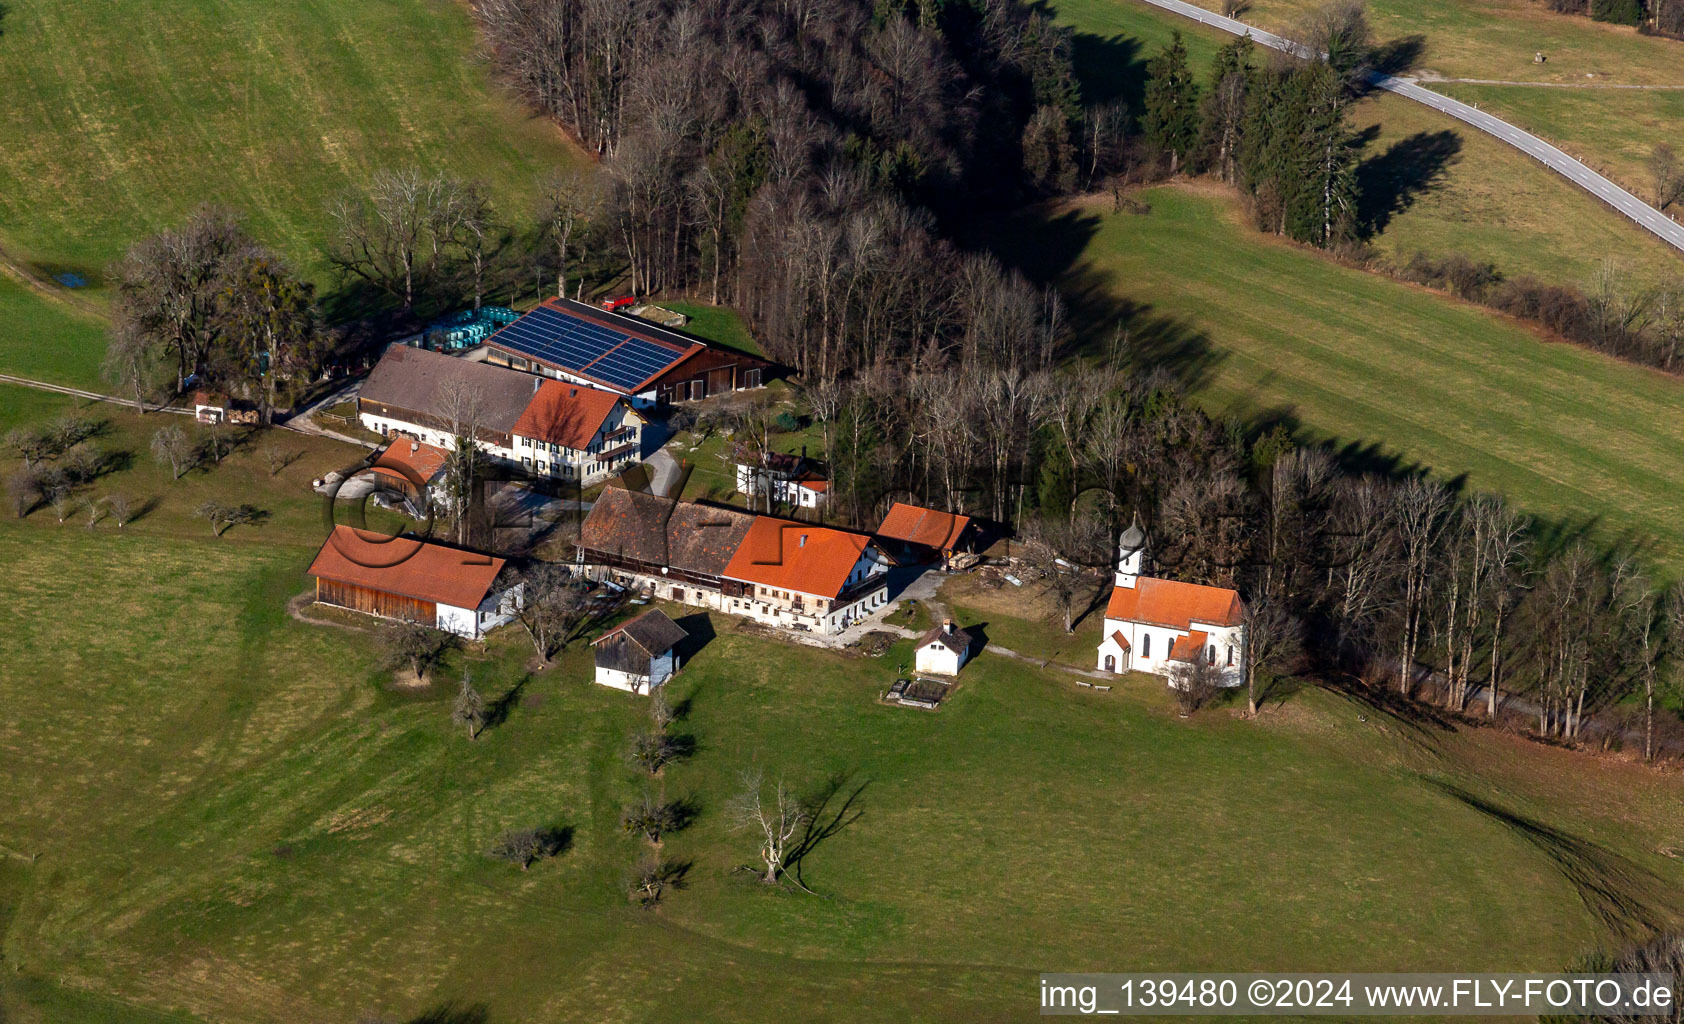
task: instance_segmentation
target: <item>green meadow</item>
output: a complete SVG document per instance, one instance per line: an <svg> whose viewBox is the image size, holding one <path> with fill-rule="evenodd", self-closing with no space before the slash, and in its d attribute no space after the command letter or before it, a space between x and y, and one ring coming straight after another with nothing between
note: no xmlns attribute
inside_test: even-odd
<svg viewBox="0 0 1684 1024"><path fill-rule="evenodd" d="M1536 515L1561 539L1588 533L1600 542L1630 545L1672 575L1684 568L1684 535L1670 498L1684 480L1684 434L1674 413L1684 398L1684 381L1563 343L1549 342L1519 323L1474 305L1335 263L1318 253L1254 232L1230 193L1214 188L1170 186L1140 192L1149 214L1112 214L1110 199L1098 197L1048 216L1020 218L996 240L1036 276L1064 282L1091 337L1110 338L1118 325L1129 331L1136 357L1178 372L1212 409L1255 423L1284 423L1306 438L1328 442L1355 466L1393 472L1423 469L1472 489L1499 491Z"/></svg>
<svg viewBox="0 0 1684 1024"><path fill-rule="evenodd" d="M949 704L934 714L876 703L907 647L867 660L741 635L726 618L681 617L706 642L673 685L695 753L644 782L623 758L642 701L592 684L584 647L531 676L524 639L507 635L448 664L435 692L395 694L372 662L367 634L292 620L282 609L312 549L56 527L28 521L0 526L8 599L28 607L76 606L78 615L30 617L0 641L0 694L12 709L0 738L7 765L5 985L20 1020L148 1020L285 1021L486 1006L491 1021L1022 1019L1032 1013L1038 969L1550 969L1628 928L1626 899L1671 914L1680 870L1660 852L1677 781L1400 721L1325 693L1301 692L1250 723L1223 709L1178 719L1157 680L1135 679L1107 696L1075 689L1065 677L984 653ZM817 896L751 881L752 839L731 829L722 807L751 765L780 775L806 795L836 790L800 876ZM619 809L647 787L694 804L696 823L668 839L662 855L683 867L684 884L655 911L632 906L623 885L639 845L617 828ZM540 825L567 829L569 848L526 872L485 855L503 830ZM449 722L450 690L462 670L507 713L475 742ZM1575 838L1573 860L1535 838L1533 824ZM1621 793L1605 804L1572 789L1587 774Z"/></svg>

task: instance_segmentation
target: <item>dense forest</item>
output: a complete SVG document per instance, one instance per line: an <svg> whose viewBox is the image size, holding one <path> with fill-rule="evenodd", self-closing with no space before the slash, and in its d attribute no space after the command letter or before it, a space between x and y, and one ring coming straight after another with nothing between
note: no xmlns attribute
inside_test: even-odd
<svg viewBox="0 0 1684 1024"><path fill-rule="evenodd" d="M693 290L744 311L771 355L820 380L888 359L985 344L998 308L979 308L971 300L988 291L1015 292L1023 288L986 258L963 255L942 236L940 221L1074 182L1083 130L1067 32L1017 0L898 3L891 0L720 0L671 5L644 0L485 0L477 6L502 74L602 159L607 194L572 197L550 220L589 221L625 259L631 291ZM1045 303L1033 300L1026 327L1044 315Z"/></svg>

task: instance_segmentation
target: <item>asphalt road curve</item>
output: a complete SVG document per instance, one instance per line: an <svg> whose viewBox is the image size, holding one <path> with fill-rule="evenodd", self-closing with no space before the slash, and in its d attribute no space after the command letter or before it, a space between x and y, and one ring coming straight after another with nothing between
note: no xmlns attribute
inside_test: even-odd
<svg viewBox="0 0 1684 1024"><path fill-rule="evenodd" d="M1421 86L1412 80L1371 72L1370 81L1375 86L1400 95L1450 115L1518 149L1552 169L1676 249L1684 253L1684 226L1641 200L1551 144L1479 109ZM1304 57L1318 56L1299 44L1179 0L1143 0L1152 5L1235 35L1250 35L1257 43Z"/></svg>

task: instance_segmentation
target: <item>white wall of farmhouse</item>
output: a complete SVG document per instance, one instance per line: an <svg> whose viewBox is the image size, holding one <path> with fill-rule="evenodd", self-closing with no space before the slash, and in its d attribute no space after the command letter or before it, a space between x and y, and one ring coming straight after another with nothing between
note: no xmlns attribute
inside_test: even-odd
<svg viewBox="0 0 1684 1024"><path fill-rule="evenodd" d="M575 449L516 434L510 436L510 448L482 438L478 447L486 454L507 464L520 467L532 476L578 481L587 486L599 482L641 460L643 420L624 405L616 405L586 449ZM365 429L389 438L394 432L449 451L455 450L455 436L437 429L390 416L364 412L358 418ZM633 445L631 450L607 460L596 456L627 444Z"/></svg>

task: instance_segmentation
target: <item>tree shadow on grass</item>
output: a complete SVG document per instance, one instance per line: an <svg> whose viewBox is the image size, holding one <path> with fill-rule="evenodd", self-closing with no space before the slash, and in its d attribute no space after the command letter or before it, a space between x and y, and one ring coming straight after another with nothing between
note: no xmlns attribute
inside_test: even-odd
<svg viewBox="0 0 1684 1024"><path fill-rule="evenodd" d="M1363 237L1371 238L1383 232L1394 217L1406 211L1423 195L1442 188L1450 169L1459 159L1463 144L1459 134L1451 129L1432 132L1420 132L1395 142L1382 153L1365 160L1358 168L1358 228Z"/></svg>
<svg viewBox="0 0 1684 1024"><path fill-rule="evenodd" d="M403 1024L490 1024L491 1020L488 1005L483 1003L462 1004L452 1001L432 1008L408 1020Z"/></svg>
<svg viewBox="0 0 1684 1024"><path fill-rule="evenodd" d="M1665 881L1646 868L1597 844L1496 804L1453 783L1426 778L1428 784L1466 806L1507 827L1548 858L1578 894L1587 911L1604 924L1611 933L1626 941L1642 941L1676 923L1681 915L1676 893Z"/></svg>
<svg viewBox="0 0 1684 1024"><path fill-rule="evenodd" d="M1375 47L1370 54L1369 63L1373 70L1382 75L1394 76L1407 74L1415 69L1425 57L1427 46L1426 36L1419 34L1411 34L1390 40Z"/></svg>
<svg viewBox="0 0 1684 1024"><path fill-rule="evenodd" d="M858 820L863 814L859 801L870 780L853 787L850 773L839 772L831 775L819 790L802 801L807 814L803 831L785 859L784 868L805 891L812 892L801 875L805 858L824 842Z"/></svg>
<svg viewBox="0 0 1684 1024"><path fill-rule="evenodd" d="M1105 222L1101 215L1089 209L1065 209L1057 212L1033 211L1003 219L982 243L1004 264L1038 284L1057 284L1069 313L1067 341L1056 357L1110 360L1144 369L1161 369L1171 374L1183 388L1195 391L1209 382L1225 356L1212 345L1207 335L1191 319L1161 314L1150 304L1120 296L1116 275L1086 255Z"/></svg>
<svg viewBox="0 0 1684 1024"><path fill-rule="evenodd" d="M1120 34L1107 37L1087 32L1076 32L1071 39L1072 63L1081 87L1083 100L1090 106L1121 102L1134 117L1144 109L1144 97L1147 75L1142 41Z"/></svg>
<svg viewBox="0 0 1684 1024"><path fill-rule="evenodd" d="M531 680L532 675L525 675L503 694L488 705L483 730L490 730L498 727L505 723L514 707L519 705L522 693Z"/></svg>

